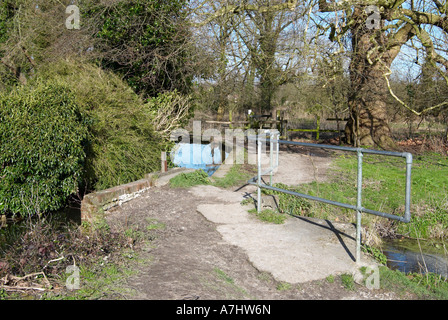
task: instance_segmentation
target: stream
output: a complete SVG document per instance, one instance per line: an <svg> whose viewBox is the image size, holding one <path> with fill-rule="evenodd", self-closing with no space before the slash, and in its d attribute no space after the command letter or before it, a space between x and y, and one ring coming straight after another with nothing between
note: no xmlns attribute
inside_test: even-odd
<svg viewBox="0 0 448 320"><path fill-rule="evenodd" d="M448 279L448 248L446 248L442 245L434 246L423 240L419 241L411 239L389 239L384 241L382 249L388 260L387 265L390 269L397 270L406 273L425 273L429 272L439 274Z"/></svg>

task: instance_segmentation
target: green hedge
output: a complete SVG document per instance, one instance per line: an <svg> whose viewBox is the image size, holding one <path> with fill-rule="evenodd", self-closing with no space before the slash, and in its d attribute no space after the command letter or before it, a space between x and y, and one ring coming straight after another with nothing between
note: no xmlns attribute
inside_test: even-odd
<svg viewBox="0 0 448 320"><path fill-rule="evenodd" d="M138 95L118 76L86 61L71 59L66 59L39 69L39 77L43 79L68 86L74 94L77 104L82 112L89 116L90 122L88 126L89 136L86 152L85 177L83 181L88 192L101 190L141 179L148 173L160 170L160 156L165 147L166 142L154 129L154 116Z"/></svg>
<svg viewBox="0 0 448 320"><path fill-rule="evenodd" d="M65 205L69 196L78 191L82 197L83 193L101 190L143 178L145 174L160 170L160 154L169 144L154 129L154 114L143 101L121 78L110 72L104 71L96 65L76 60L63 60L38 69L34 78L29 79L28 84L14 89L9 92L0 92L0 214L7 213L33 214L59 210Z"/></svg>
<svg viewBox="0 0 448 320"><path fill-rule="evenodd" d="M33 86L19 87L9 92L0 92L0 213L32 214L55 210L63 206L70 195L76 192L83 174L83 166L86 155L84 150L87 136L87 122L81 114L69 87L62 85L46 82L36 82Z"/></svg>

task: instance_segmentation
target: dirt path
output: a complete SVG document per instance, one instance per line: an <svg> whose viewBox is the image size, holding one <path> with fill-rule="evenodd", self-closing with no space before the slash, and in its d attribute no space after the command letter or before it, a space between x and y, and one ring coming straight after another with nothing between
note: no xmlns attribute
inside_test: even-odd
<svg viewBox="0 0 448 320"><path fill-rule="evenodd" d="M218 190L213 187L195 187L188 189L173 189L165 186L148 190L139 197L116 208L110 210L108 217L115 227L124 230L129 227L144 229L155 223L165 226L154 231L156 236L149 246L142 248L138 274L128 279L126 287L134 292L129 298L134 299L154 300L205 299L216 300L239 299L261 299L265 300L290 299L398 299L393 293L367 289L363 284L354 291L347 290L337 276L334 281L328 281L323 273L318 279L290 283L283 279L290 279L265 270L262 263L258 263L254 258L263 256L250 254L264 242L262 237L251 244L252 248L243 245L241 241L232 241L228 234L244 236L244 232L237 231L237 227L244 224L240 219L248 219L239 215L234 216L230 227L237 233L229 233L229 222L219 221L221 216L210 217L203 209L209 206L237 206L243 188L237 194L230 190ZM302 156L309 159L309 155L289 155L285 152L284 163L289 163L289 169L297 169L296 174L307 174L316 177L316 171L310 169L322 160L320 168L325 168L329 162L320 158L313 161L299 161ZM271 262L289 263L291 258L285 251L278 251ZM292 179L290 183L295 181L290 174L279 171L275 177ZM316 266L311 261L302 268L312 270ZM229 213L239 211L235 210L223 210ZM215 195L206 196L207 190ZM331 243L331 239L322 239L327 243ZM341 237L333 232L335 238ZM253 238L254 233L246 235ZM339 245L337 241L330 245ZM304 175L301 180L307 180ZM222 230L227 227L227 233Z"/></svg>

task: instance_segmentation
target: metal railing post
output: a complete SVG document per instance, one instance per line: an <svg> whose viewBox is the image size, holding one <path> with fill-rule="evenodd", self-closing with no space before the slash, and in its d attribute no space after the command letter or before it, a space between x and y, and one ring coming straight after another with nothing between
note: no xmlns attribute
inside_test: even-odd
<svg viewBox="0 0 448 320"><path fill-rule="evenodd" d="M406 186L405 193L406 191L405 202L405 215L404 217L405 221L410 222L411 218L410 210L411 194L411 183L412 185L411 178L411 172L413 160L413 158L412 154L408 153L407 153L405 157L406 157Z"/></svg>
<svg viewBox="0 0 448 320"><path fill-rule="evenodd" d="M261 134L257 135L258 151L258 175L248 180L248 184L257 186L258 196L257 211L261 213L261 188L291 195L340 207L356 211L357 215L356 222L356 262L358 265L361 261L361 245L362 239L361 235L362 221L362 213L371 214L405 223L409 223L411 219L410 207L411 197L411 188L412 184L411 177L411 172L413 159L412 154L387 151L337 146L326 145L289 141L277 139L275 166L273 164L273 152L274 147L272 141L273 134L271 132L271 165L269 171L272 177L273 170L279 166L279 147L280 143L285 144L325 149L355 152L357 153L357 204L355 205L331 200L276 187L272 186L272 180L270 185L264 184L261 179L267 172L262 172L261 158L262 142L266 143L266 133L263 137ZM406 181L405 204L405 212L404 216L400 216L370 209L364 208L362 204L363 158L364 153L406 158ZM277 137L279 137L279 133L276 133Z"/></svg>
<svg viewBox="0 0 448 320"><path fill-rule="evenodd" d="M279 164L279 149L280 141L279 143L280 137L280 132L278 132L277 135L277 145L276 150L277 148L276 153L277 151L276 158L276 168L278 168Z"/></svg>
<svg viewBox="0 0 448 320"><path fill-rule="evenodd" d="M270 186L272 186L273 178L273 155L274 157L273 150L273 139L274 135L271 131L270 133Z"/></svg>
<svg viewBox="0 0 448 320"><path fill-rule="evenodd" d="M356 262L360 264L361 248L361 229L362 223L361 225L362 215L362 176L363 154L361 149L358 149L357 153L358 157L357 172L357 211L356 209L357 214L357 218L356 239Z"/></svg>
<svg viewBox="0 0 448 320"><path fill-rule="evenodd" d="M261 211L261 169L262 171L261 162L261 136L259 133L257 141L257 163L258 169L257 186L258 184L257 191L257 212L260 213Z"/></svg>

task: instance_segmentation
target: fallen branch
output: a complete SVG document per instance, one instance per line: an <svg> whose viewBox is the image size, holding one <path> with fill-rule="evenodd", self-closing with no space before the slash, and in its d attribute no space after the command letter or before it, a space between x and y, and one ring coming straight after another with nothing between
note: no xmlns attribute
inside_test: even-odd
<svg viewBox="0 0 448 320"><path fill-rule="evenodd" d="M0 279L3 284L0 285L0 288L7 289L5 290L9 290L12 288L18 288L18 290L36 290L43 291L47 290L45 288L33 287L26 287L18 286L6 285L10 283L15 284L17 284L22 281L27 281L25 280L31 277L42 275L45 280L46 283L48 288L52 288L52 286L45 274L44 272L37 272L20 277L9 275L5 276L4 278Z"/></svg>
<svg viewBox="0 0 448 320"><path fill-rule="evenodd" d="M0 285L0 289L3 289L7 291L15 291L30 290L45 291L46 289L38 287L22 287L16 286Z"/></svg>
<svg viewBox="0 0 448 320"><path fill-rule="evenodd" d="M51 260L47 262L45 266L43 267L44 271L48 266L50 263L58 261L65 259L65 258L63 255L62 257L54 259Z"/></svg>

